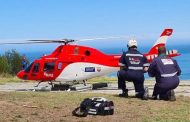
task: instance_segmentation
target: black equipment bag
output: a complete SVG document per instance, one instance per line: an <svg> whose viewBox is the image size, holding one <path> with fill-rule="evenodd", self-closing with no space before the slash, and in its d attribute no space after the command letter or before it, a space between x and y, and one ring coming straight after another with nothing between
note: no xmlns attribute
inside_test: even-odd
<svg viewBox="0 0 190 122"><path fill-rule="evenodd" d="M114 113L114 105L113 101L109 101L105 98L101 97L95 97L93 98L86 98L81 102L80 107L76 108L73 112L73 115L80 117L84 117L88 115L88 114L93 115L113 115Z"/></svg>

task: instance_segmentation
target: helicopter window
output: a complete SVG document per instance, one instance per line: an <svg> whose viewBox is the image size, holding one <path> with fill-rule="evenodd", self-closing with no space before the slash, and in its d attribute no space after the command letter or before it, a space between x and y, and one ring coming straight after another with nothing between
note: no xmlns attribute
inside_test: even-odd
<svg viewBox="0 0 190 122"><path fill-rule="evenodd" d="M75 47L74 52L75 55L79 55L78 54L79 47Z"/></svg>
<svg viewBox="0 0 190 122"><path fill-rule="evenodd" d="M88 50L86 50L85 53L86 56L90 56L91 52Z"/></svg>
<svg viewBox="0 0 190 122"><path fill-rule="evenodd" d="M36 73L39 72L39 63L36 63L33 68L32 72Z"/></svg>
<svg viewBox="0 0 190 122"><path fill-rule="evenodd" d="M27 73L29 73L34 63L34 62L30 64L24 71Z"/></svg>
<svg viewBox="0 0 190 122"><path fill-rule="evenodd" d="M58 65L58 70L61 70L62 68L62 62L59 62Z"/></svg>
<svg viewBox="0 0 190 122"><path fill-rule="evenodd" d="M44 71L53 71L55 66L55 63L51 62L47 62L49 63L45 63L44 67Z"/></svg>

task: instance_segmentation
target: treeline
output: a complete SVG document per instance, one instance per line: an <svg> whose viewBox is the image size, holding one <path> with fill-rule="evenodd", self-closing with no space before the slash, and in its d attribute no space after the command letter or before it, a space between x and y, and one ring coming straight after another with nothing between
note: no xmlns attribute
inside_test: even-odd
<svg viewBox="0 0 190 122"><path fill-rule="evenodd" d="M16 50L13 50L5 52L3 55L0 55L0 75L5 74L15 75L17 73L21 70L22 70L22 62L23 56L21 56Z"/></svg>

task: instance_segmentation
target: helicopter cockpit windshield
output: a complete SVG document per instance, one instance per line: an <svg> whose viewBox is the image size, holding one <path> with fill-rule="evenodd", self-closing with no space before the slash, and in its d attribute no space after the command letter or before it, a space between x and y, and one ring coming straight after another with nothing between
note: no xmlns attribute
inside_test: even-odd
<svg viewBox="0 0 190 122"><path fill-rule="evenodd" d="M34 63L33 61L24 71L27 73L29 73Z"/></svg>

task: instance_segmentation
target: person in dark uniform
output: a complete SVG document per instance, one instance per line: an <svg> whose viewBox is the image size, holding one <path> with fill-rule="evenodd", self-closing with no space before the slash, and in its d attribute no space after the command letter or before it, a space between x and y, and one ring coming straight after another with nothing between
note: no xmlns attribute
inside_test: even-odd
<svg viewBox="0 0 190 122"><path fill-rule="evenodd" d="M148 69L149 64L145 56L138 51L137 48L137 41L133 39L128 41L128 51L123 53L119 61L120 71L118 71L118 88L121 89L122 89L122 93L118 95L121 97L128 97L128 89L126 89L126 86L125 81L133 82L135 89L136 94L135 96L139 98L146 99L148 99L148 88L144 88L144 74Z"/></svg>
<svg viewBox="0 0 190 122"><path fill-rule="evenodd" d="M28 64L28 62L25 56L23 56L22 59L21 64L22 62L22 68L23 70L27 68Z"/></svg>
<svg viewBox="0 0 190 122"><path fill-rule="evenodd" d="M152 98L154 99L169 100L174 101L176 100L174 90L179 84L179 77L177 77L181 74L181 70L176 60L173 59L167 56L166 55L166 48L164 47L159 47L158 50L158 57L156 57L150 65L149 70L148 68L148 73L150 77L155 77L156 81L156 84L155 84L153 93Z"/></svg>

